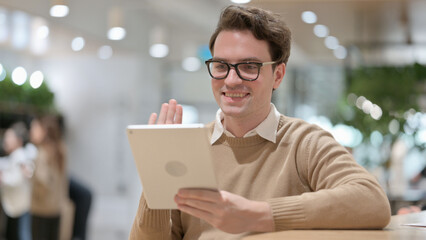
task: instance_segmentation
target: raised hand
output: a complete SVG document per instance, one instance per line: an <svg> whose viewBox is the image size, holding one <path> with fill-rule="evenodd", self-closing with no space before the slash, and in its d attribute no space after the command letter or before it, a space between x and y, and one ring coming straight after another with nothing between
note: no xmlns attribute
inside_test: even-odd
<svg viewBox="0 0 426 240"><path fill-rule="evenodd" d="M181 124L182 122L182 116L183 112L182 107L179 103L178 105L176 99L171 99L170 98L169 103L163 103L160 112L157 122L157 113L153 113L151 114L149 119L148 124Z"/></svg>

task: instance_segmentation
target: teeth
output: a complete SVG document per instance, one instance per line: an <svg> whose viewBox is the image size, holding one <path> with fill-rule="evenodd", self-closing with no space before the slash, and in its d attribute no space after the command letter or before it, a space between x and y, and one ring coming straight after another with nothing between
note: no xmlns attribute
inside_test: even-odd
<svg viewBox="0 0 426 240"><path fill-rule="evenodd" d="M247 94L243 93L225 93L225 96L230 97L240 97L240 98L245 96Z"/></svg>

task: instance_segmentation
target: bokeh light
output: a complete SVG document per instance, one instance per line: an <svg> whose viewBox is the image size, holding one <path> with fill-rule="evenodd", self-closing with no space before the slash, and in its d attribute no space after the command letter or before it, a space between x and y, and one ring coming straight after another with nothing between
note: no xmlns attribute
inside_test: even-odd
<svg viewBox="0 0 426 240"><path fill-rule="evenodd" d="M31 74L30 79L30 83L31 87L35 89L39 88L42 84L44 79L44 76L42 72L40 71L35 71L35 72Z"/></svg>
<svg viewBox="0 0 426 240"><path fill-rule="evenodd" d="M312 24L317 22L317 16L314 12L310 11L304 11L301 16L302 19L305 23Z"/></svg>
<svg viewBox="0 0 426 240"><path fill-rule="evenodd" d="M16 67L12 72L12 81L17 85L23 85L26 81L27 77L27 73L25 69L22 67Z"/></svg>
<svg viewBox="0 0 426 240"><path fill-rule="evenodd" d="M76 37L72 40L71 45L72 50L78 52L76 51L80 51L84 48L85 44L85 41L83 37Z"/></svg>
<svg viewBox="0 0 426 240"><path fill-rule="evenodd" d="M167 56L169 52L169 49L167 45L158 43L159 44L153 44L150 48L149 52L152 57L157 58L163 58Z"/></svg>

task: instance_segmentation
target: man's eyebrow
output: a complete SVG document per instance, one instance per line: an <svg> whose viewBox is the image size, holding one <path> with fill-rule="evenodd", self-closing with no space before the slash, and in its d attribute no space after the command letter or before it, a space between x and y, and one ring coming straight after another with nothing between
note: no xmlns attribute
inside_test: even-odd
<svg viewBox="0 0 426 240"><path fill-rule="evenodd" d="M262 61L258 58L256 57L251 57L247 58L240 59L236 62L260 62ZM229 62L228 61L228 60L224 58L217 57L213 57L212 60L219 61Z"/></svg>
<svg viewBox="0 0 426 240"><path fill-rule="evenodd" d="M225 58L213 57L212 60L217 61L225 61L226 63L226 59Z"/></svg>
<svg viewBox="0 0 426 240"><path fill-rule="evenodd" d="M261 60L259 58L255 57L249 57L251 58L246 58L239 60L245 62L250 61L261 62Z"/></svg>

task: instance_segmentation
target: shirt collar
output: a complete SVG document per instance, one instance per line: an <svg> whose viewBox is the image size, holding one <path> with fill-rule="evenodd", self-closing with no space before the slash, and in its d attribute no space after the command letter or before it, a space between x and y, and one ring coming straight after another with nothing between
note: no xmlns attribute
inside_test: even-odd
<svg viewBox="0 0 426 240"><path fill-rule="evenodd" d="M275 106L271 102L271 108L267 118L263 121L255 128L246 133L243 137L248 137L253 136L257 134L263 138L274 143L276 142L276 137L278 125L279 124L280 114L277 110ZM210 141L211 144L213 144L224 134L231 137L236 137L228 131L223 127L222 122L224 115L221 109L219 109L216 114L215 124L214 125L214 129Z"/></svg>

